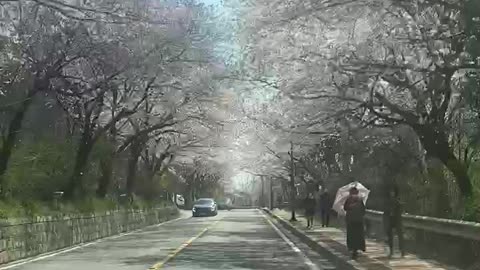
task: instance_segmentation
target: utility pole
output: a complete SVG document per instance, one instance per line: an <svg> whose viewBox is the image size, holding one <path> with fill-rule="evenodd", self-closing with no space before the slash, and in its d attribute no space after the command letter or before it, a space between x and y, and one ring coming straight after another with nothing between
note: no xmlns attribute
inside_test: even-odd
<svg viewBox="0 0 480 270"><path fill-rule="evenodd" d="M290 221L297 221L295 213L296 195L295 176L294 160L293 149L293 143L291 140L290 144L291 144L289 155L290 155L290 180L291 196L290 200L291 213L291 217Z"/></svg>
<svg viewBox="0 0 480 270"><path fill-rule="evenodd" d="M260 176L261 180L261 186L262 184L261 193L261 206L264 207L265 207L265 198L264 183L264 176Z"/></svg>
<svg viewBox="0 0 480 270"><path fill-rule="evenodd" d="M274 203L273 188L273 179L271 176L270 179L269 183L270 181L270 210L273 210L274 208Z"/></svg>

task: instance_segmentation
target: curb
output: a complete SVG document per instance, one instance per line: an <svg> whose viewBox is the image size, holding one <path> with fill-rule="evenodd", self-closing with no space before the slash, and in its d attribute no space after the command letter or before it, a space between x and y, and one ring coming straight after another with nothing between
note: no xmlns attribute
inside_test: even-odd
<svg viewBox="0 0 480 270"><path fill-rule="evenodd" d="M320 242L317 242L295 227L288 222L284 219L274 214L268 209L263 208L262 211L263 211L276 220L286 229L301 240L303 242L308 245L311 249L324 256L337 267L340 269L357 270L362 269L360 270L366 269L340 252L336 251L325 244Z"/></svg>

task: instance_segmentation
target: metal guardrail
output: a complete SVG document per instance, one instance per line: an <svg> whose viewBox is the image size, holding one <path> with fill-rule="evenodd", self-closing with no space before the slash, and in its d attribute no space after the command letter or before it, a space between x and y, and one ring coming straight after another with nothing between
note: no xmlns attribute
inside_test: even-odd
<svg viewBox="0 0 480 270"><path fill-rule="evenodd" d="M404 227L433 232L440 234L453 236L473 240L480 240L480 223L471 222L456 220L437 218L404 214L402 219ZM383 212L371 210L367 210L366 219L376 222L383 222Z"/></svg>

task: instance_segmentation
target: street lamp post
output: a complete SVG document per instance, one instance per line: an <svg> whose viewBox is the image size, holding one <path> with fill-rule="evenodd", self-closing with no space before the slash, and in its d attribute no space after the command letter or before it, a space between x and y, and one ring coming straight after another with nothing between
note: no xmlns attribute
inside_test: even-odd
<svg viewBox="0 0 480 270"><path fill-rule="evenodd" d="M269 183L270 181L270 210L273 210L274 208L274 203L273 188L273 180L270 176Z"/></svg>
<svg viewBox="0 0 480 270"><path fill-rule="evenodd" d="M290 177L291 197L290 201L291 200L290 204L291 208L291 216L290 221L297 221L296 216L295 210L296 198L296 193L295 178L295 174L293 150L293 143L291 140L290 145L290 153L289 151L290 159Z"/></svg>
<svg viewBox="0 0 480 270"><path fill-rule="evenodd" d="M262 184L261 193L261 206L264 207L265 207L265 198L264 183L264 176L260 176L261 180L261 186Z"/></svg>

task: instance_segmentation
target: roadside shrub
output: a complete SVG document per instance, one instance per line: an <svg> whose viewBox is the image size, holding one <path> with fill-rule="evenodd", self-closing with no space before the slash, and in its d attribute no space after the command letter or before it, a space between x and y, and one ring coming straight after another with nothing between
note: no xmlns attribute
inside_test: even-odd
<svg viewBox="0 0 480 270"><path fill-rule="evenodd" d="M82 213L101 213L118 209L118 206L116 202L110 199L105 199L101 200L96 198L87 198L80 201L75 202L74 204L74 208L77 212Z"/></svg>
<svg viewBox="0 0 480 270"><path fill-rule="evenodd" d="M66 187L69 173L73 165L74 156L72 144L68 142L60 143L61 144L45 141L40 142L24 144L17 148L14 152L6 174L6 196L20 201L39 200L51 200L55 191L62 190Z"/></svg>

